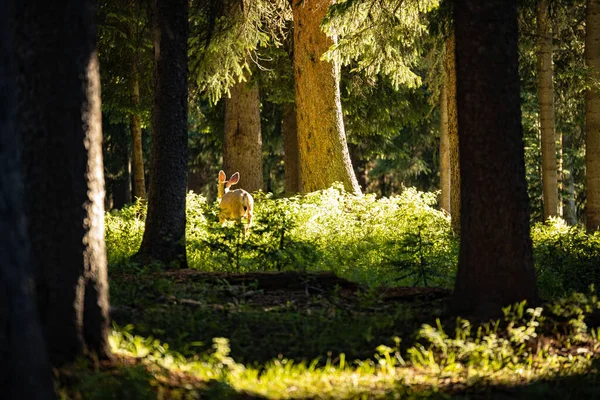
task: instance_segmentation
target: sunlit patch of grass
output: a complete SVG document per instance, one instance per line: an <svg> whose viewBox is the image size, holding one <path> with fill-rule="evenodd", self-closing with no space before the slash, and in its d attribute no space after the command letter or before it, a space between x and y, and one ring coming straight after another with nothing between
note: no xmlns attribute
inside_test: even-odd
<svg viewBox="0 0 600 400"><path fill-rule="evenodd" d="M212 351L186 358L151 337L144 338L130 333L131 327L115 328L110 337L110 344L114 353L126 357L135 357L145 364L158 382L167 382L170 374L187 376L185 389L192 392L197 391L215 390L222 395L225 388L230 395L237 393L274 399L313 398L346 399L351 398L428 397L434 394L444 395L502 385L519 386L558 377L596 372L593 365L598 347L596 334L569 320L562 335L556 333L555 320L561 316L551 312L546 316L541 308L529 309L522 303L505 309L503 319L475 326L466 320L458 319L453 337L447 334L439 322L436 327L424 325L420 331L420 342L401 352L399 338L394 347L378 346L372 359L347 361L343 354L334 361L330 359L325 362L298 362L280 357L262 365L244 365L231 358L228 340L224 338L214 338ZM593 295L570 299L569 304L583 304L582 312L569 313L581 322L581 315L587 315L600 309L600 303ZM564 309L564 302L550 309Z"/></svg>

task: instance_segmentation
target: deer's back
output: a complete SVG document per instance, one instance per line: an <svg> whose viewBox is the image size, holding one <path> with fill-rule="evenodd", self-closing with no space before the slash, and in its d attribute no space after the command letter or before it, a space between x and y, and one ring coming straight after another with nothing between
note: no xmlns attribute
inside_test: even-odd
<svg viewBox="0 0 600 400"><path fill-rule="evenodd" d="M253 198L249 193L242 189L238 189L234 190L231 190L224 194L221 200L220 205L221 211L227 219L235 219L248 216L248 213L252 214L253 202ZM245 201L245 197L247 197L247 201Z"/></svg>

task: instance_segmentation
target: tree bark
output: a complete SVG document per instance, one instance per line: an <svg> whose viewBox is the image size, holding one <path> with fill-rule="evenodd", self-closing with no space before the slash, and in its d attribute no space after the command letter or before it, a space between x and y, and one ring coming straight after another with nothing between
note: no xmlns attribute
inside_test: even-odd
<svg viewBox="0 0 600 400"><path fill-rule="evenodd" d="M515 1L495 0L457 0L454 6L456 45L457 95L460 159L461 193L461 234L459 264L453 301L455 311L483 318L489 318L501 313L501 307L524 300L531 303L537 301L535 277L532 260L531 240L529 234L529 209L525 175L523 137L521 122L517 45L517 10Z"/></svg>
<svg viewBox="0 0 600 400"><path fill-rule="evenodd" d="M292 2L294 25L294 70L299 149L301 172L301 191L308 192L327 188L337 181L341 182L347 191L359 194L361 191L354 173L348 151L342 115L339 86L339 67L330 62L321 60L322 55L336 40L329 37L319 28L332 0L306 0Z"/></svg>
<svg viewBox="0 0 600 400"><path fill-rule="evenodd" d="M440 208L449 213L451 212L450 202L451 198L450 194L451 192L450 167L449 148L448 125L448 113L447 102L448 102L446 86L446 78L444 78L444 82L442 84L440 96L440 146L439 150L440 158L440 188L441 192L440 197Z"/></svg>
<svg viewBox="0 0 600 400"><path fill-rule="evenodd" d="M96 50L95 9L93 1L65 1L59 4L42 1L30 1L17 3L17 56L20 68L19 91L18 130L24 141L24 168L26 203L36 280L38 307L51 363L56 366L73 361L83 354L103 359L111 356L107 339L109 329L107 268L104 240L104 190L99 70Z"/></svg>
<svg viewBox="0 0 600 400"><path fill-rule="evenodd" d="M284 143L285 193L290 196L300 192L300 169L299 158L298 135L296 116L296 109L294 103L285 103L283 106L282 132Z"/></svg>
<svg viewBox="0 0 600 400"><path fill-rule="evenodd" d="M47 355L34 298L34 288L32 284L33 273L31 262L31 248L28 239L24 205L25 201L21 167L21 146L16 134L16 111L17 71L14 61L14 15L9 0L0 0L0 168L1 172L0 177L0 356L2 360L0 370L0 386L3 398L10 400L31 399L55 399L51 370Z"/></svg>
<svg viewBox="0 0 600 400"><path fill-rule="evenodd" d="M187 268L185 229L186 225L186 187L188 134L187 130L188 96L187 42L188 36L188 2L184 0L171 1L163 0L156 0L154 16L155 61L154 74L155 85L152 124L150 172L150 182L148 194L148 207L144 234L140 248L134 259L143 263L159 261L167 268Z"/></svg>
<svg viewBox="0 0 600 400"><path fill-rule="evenodd" d="M140 91L139 74L135 57L132 57L130 75L130 94L132 111L130 113L130 126L132 141L132 154L134 177L133 194L134 198L146 199L145 174L142 145L142 129L140 116L136 113L140 105Z"/></svg>
<svg viewBox="0 0 600 400"><path fill-rule="evenodd" d="M223 160L223 168L229 176L236 172L240 172L240 181L238 186L250 192L264 189L263 167L262 160L262 145L260 111L260 101L259 88L257 84L248 85L244 82L238 82L230 90L231 98L226 99L224 133Z"/></svg>
<svg viewBox="0 0 600 400"><path fill-rule="evenodd" d="M575 184L573 174L573 163L572 154L573 154L571 134L565 132L563 135L563 168L562 179L564 187L565 187L563 201L563 217L569 225L577 225L577 209L575 201Z"/></svg>
<svg viewBox="0 0 600 400"><path fill-rule="evenodd" d="M587 0L586 17L585 56L588 73L588 88L586 92L586 109L585 113L586 127L586 194L587 198L586 211L586 226L589 231L595 231L600 229L600 90L597 85L600 80L600 0Z"/></svg>
<svg viewBox="0 0 600 400"><path fill-rule="evenodd" d="M457 83L455 56L455 38L453 33L446 41L446 53L444 62L445 70L445 84L447 100L448 136L449 149L450 189L450 201L451 223L452 229L456 234L460 234L461 226L461 184L459 155L460 151L459 146L458 118L457 105Z"/></svg>
<svg viewBox="0 0 600 400"><path fill-rule="evenodd" d="M540 113L541 146L542 158L542 176L544 219L558 216L558 187L555 130L554 90L553 79L553 68L552 29L547 0L539 0L537 8L538 49L537 58L537 84Z"/></svg>

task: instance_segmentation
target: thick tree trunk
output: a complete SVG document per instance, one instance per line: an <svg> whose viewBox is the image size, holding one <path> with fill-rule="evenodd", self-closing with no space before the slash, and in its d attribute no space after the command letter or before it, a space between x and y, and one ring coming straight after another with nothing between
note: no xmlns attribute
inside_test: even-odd
<svg viewBox="0 0 600 400"><path fill-rule="evenodd" d="M600 90L597 85L600 80L600 0L587 0L586 19L585 56L588 73L588 89L586 93L586 192L587 196L586 215L586 226L589 231L594 231L600 229Z"/></svg>
<svg viewBox="0 0 600 400"><path fill-rule="evenodd" d="M32 284L33 270L31 263L31 248L28 240L24 204L23 181L21 171L21 148L16 133L16 94L17 70L14 64L13 34L14 22L11 6L7 0L0 0L0 172L0 253L0 358L0 388L2 388L2 397L8 400L35 399L51 399L55 398L51 371L47 356L35 302L34 288Z"/></svg>
<svg viewBox="0 0 600 400"><path fill-rule="evenodd" d="M503 0L458 0L454 6L456 45L457 95L461 181L461 236L459 262L453 304L456 311L486 318L502 313L500 308L526 299L531 303L537 301L535 275L533 267L531 241L529 234L529 208L526 188L519 91L517 43L517 3Z"/></svg>
<svg viewBox="0 0 600 400"><path fill-rule="evenodd" d="M155 55L155 69L154 74L155 84L152 123L150 174L150 182L148 194L148 209L144 234L141 246L135 258L142 263L147 263L155 260L163 263L166 268L187 268L185 229L186 225L186 186L188 133L187 129L188 95L187 45L188 31L188 1L184 0L171 1L157 0L155 4L154 21Z"/></svg>
<svg viewBox="0 0 600 400"><path fill-rule="evenodd" d="M448 137L449 149L450 187L450 200L451 222L452 229L456 234L460 234L461 224L461 183L459 153L458 112L457 114L457 88L456 84L457 80L456 74L455 53L455 38L453 33L446 41L446 52L444 64L445 68L445 84L447 100Z"/></svg>
<svg viewBox="0 0 600 400"><path fill-rule="evenodd" d="M543 196L544 218L558 216L558 186L555 133L554 89L553 80L553 68L552 29L548 6L548 0L539 0L537 8L538 49L537 60L537 84L540 113L541 146L542 158L542 178Z"/></svg>
<svg viewBox="0 0 600 400"><path fill-rule="evenodd" d="M450 197L451 190L450 169L449 147L448 126L448 118L446 82L444 77L444 81L442 84L440 96L440 146L439 150L440 158L440 188L441 192L440 197L440 208L449 213L451 212Z"/></svg>
<svg viewBox="0 0 600 400"><path fill-rule="evenodd" d="M264 189L263 167L262 160L262 145L260 111L260 101L259 88L257 84L253 84L249 87L245 82L238 82L230 90L231 98L226 99L224 132L223 161L223 168L229 176L236 172L240 172L240 181L238 186L250 192Z"/></svg>
<svg viewBox="0 0 600 400"><path fill-rule="evenodd" d="M134 58L131 63L130 80L130 89L131 107L133 111L130 114L130 126L132 141L132 154L134 177L133 194L134 198L146 199L145 175L142 146L142 130L140 117L137 113L140 103L140 97L139 74L136 61Z"/></svg>
<svg viewBox="0 0 600 400"><path fill-rule="evenodd" d="M95 8L92 1L62 1L58 4L44 1L26 1L17 4L18 20L17 50L20 73L18 129L24 140L24 170L29 232L33 249L38 305L51 363L56 366L72 361L84 354L105 358L110 356L107 338L109 325L108 312L108 288L104 239L104 192L99 70L95 49L96 35L94 20Z"/></svg>
<svg viewBox="0 0 600 400"><path fill-rule="evenodd" d="M284 144L284 157L285 179L285 193L288 195L293 195L300 192L300 170L299 157L298 136L295 103L285 103L283 106L282 133Z"/></svg>
<svg viewBox="0 0 600 400"><path fill-rule="evenodd" d="M322 54L334 43L334 39L328 37L320 30L320 25L332 1L328 0L306 0L292 2L294 25L294 70L299 149L301 172L301 191L308 192L327 188L337 181L342 182L347 191L357 193L361 191L354 173L348 151L343 122L339 86L339 68L332 63L321 60Z"/></svg>

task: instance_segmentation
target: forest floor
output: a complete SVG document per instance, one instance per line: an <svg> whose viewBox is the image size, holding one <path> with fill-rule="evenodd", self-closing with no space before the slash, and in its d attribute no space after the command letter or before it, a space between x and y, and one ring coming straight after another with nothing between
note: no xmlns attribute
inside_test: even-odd
<svg viewBox="0 0 600 400"><path fill-rule="evenodd" d="M424 361L421 370L403 367L406 349L420 344L419 332L423 324L443 325L446 332L455 332L457 317L447 314L445 306L451 293L446 289L409 287L383 288L366 288L328 273L308 273L292 272L233 274L178 270L169 272L152 271L111 273L111 312L114 322L124 330L131 344L112 361L88 366L77 365L57 372L58 392L74 398L130 398L134 399L169 398L445 398L543 399L600 398L600 379L596 363L599 346L591 341L565 346L563 340L544 335L545 350L555 358L537 378L530 364L531 373L521 374L516 378L498 379L476 374L455 379L444 368L431 372L440 360ZM198 369L166 366L165 353L174 352L183 360L208 360ZM572 357L575 361L563 368L557 364ZM576 365L580 353L587 353L587 359ZM226 343L227 350L216 350L219 343ZM218 355L207 358L200 355L211 353ZM543 342L540 335L535 346ZM254 379L257 383L242 383ZM212 339L227 338L225 342ZM403 368L401 375L395 370Z"/></svg>

